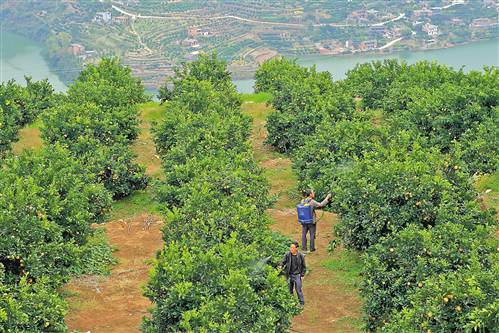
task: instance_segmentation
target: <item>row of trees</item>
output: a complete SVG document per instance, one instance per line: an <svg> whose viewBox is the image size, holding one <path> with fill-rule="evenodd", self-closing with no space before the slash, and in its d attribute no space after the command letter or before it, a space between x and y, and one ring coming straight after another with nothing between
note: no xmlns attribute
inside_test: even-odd
<svg viewBox="0 0 499 333"><path fill-rule="evenodd" d="M105 59L101 63L87 67L65 94L52 98L50 94L43 93L52 91L47 82L35 83L45 89L38 89L22 103L14 99L16 107L7 110L12 113L22 109L21 115L33 121L39 113L43 123L42 132L44 147L39 152L25 151L19 156L8 155L0 166L0 238L0 332L65 332L67 328L63 320L68 308L58 289L73 275L103 271L105 265L112 261L111 250L90 225L97 223L102 223L111 207L112 198L127 195L131 190L144 187L147 183L143 168L134 164L129 145L138 134L138 117L136 104L146 100L142 84L131 76L130 70L121 66L117 60ZM1 105L13 105L11 95L1 95ZM17 87L20 91L33 89L29 80L27 88L18 87L9 81L7 88Z"/></svg>
<svg viewBox="0 0 499 333"><path fill-rule="evenodd" d="M31 77L25 77L26 86L19 85L13 80L0 84L0 159L4 158L11 149L12 143L18 140L18 132L24 126L33 122L41 112L53 105L56 98L52 87L47 80L39 81L32 81Z"/></svg>
<svg viewBox="0 0 499 333"><path fill-rule="evenodd" d="M409 65L390 60L359 65L348 73L345 80L332 82L329 75L300 67L291 61L281 58L264 64L257 73L256 90L271 92L274 110L268 119L269 143L279 150L290 153L301 187L313 187L320 195L332 191L334 199L330 208L342 217L335 231L347 248L365 252L362 288L367 331L406 332L492 332L499 324L499 289L496 282L499 277L499 243L492 233L495 222L495 211L481 209L473 183L473 174L497 172L499 91L496 68L488 68L481 72L464 73L441 65L425 62Z"/></svg>
<svg viewBox="0 0 499 333"><path fill-rule="evenodd" d="M167 113L153 131L157 150L161 158L165 179L155 184L155 197L165 208L163 233L164 247L157 256L145 294L154 304L151 316L144 319L142 332L285 332L289 329L291 317L297 313L296 302L287 290L285 282L274 267L287 248L287 240L267 229L270 222L264 211L272 204L268 198L268 183L254 160L248 139L252 121L240 111L241 101L224 63L212 56L200 56L198 61L184 65L179 69L171 87L162 88L162 97L168 104Z"/></svg>

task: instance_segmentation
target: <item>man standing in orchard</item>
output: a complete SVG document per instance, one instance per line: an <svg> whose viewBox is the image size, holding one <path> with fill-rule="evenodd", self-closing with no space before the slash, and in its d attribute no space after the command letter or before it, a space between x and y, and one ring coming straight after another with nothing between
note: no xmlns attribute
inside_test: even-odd
<svg viewBox="0 0 499 333"><path fill-rule="evenodd" d="M316 222L317 222L315 209L319 209L324 207L328 204L331 197L331 193L330 192L322 202L318 202L314 200L315 196L314 190L308 189L303 191L303 198L298 206L297 205L298 219L299 222L302 226L302 245L303 251L307 251L307 233L310 233L310 251L313 252L317 249L315 247L316 227Z"/></svg>
<svg viewBox="0 0 499 333"><path fill-rule="evenodd" d="M304 298L302 290L302 282L306 271L305 256L297 250L299 246L297 241L293 241L290 246L290 251L286 253L282 261L280 266L285 273L286 278L288 282L290 292L292 295L295 288L299 299L301 306L304 306Z"/></svg>

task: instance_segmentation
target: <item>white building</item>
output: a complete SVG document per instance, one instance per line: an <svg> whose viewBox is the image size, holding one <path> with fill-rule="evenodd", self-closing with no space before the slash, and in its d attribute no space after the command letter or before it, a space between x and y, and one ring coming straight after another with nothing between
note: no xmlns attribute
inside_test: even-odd
<svg viewBox="0 0 499 333"><path fill-rule="evenodd" d="M422 30L428 34L428 36L433 37L438 35L438 27L439 26L435 25L429 23L427 23L423 25Z"/></svg>
<svg viewBox="0 0 499 333"><path fill-rule="evenodd" d="M111 23L112 19L112 15L111 12L97 12L93 20L94 22L103 23Z"/></svg>

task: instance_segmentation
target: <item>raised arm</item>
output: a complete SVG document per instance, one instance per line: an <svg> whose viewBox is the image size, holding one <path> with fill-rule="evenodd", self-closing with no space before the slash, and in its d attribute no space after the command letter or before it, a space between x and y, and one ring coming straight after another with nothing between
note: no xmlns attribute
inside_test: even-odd
<svg viewBox="0 0 499 333"><path fill-rule="evenodd" d="M328 204L331 197L331 194L328 194L325 199L321 202L315 201L317 200L312 200L310 201L310 205L315 208L322 208L324 207Z"/></svg>

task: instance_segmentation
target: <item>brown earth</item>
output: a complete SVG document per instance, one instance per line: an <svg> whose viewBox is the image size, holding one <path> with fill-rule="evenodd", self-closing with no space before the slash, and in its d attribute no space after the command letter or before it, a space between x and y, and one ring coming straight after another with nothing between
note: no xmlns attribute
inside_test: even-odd
<svg viewBox="0 0 499 333"><path fill-rule="evenodd" d="M118 264L113 267L110 276L87 276L72 280L65 290L73 295L67 298L70 305L69 315L65 318L70 330L78 330L82 332L101 333L115 333L138 332L142 318L146 314L150 303L148 299L142 295L142 288L149 279L149 271L151 267L146 262L155 257L156 252L161 248L162 242L160 229L161 223L156 216L148 227L146 222L148 215L144 214L128 219L109 222L104 225L110 244L116 247L114 255L118 260Z"/></svg>
<svg viewBox="0 0 499 333"><path fill-rule="evenodd" d="M143 286L148 282L150 266L147 262L153 258L162 245L161 224L157 216L149 228L144 228L148 213L137 215L131 215L126 219L114 220L104 225L109 241L116 249L115 256L119 263L112 268L110 276L86 276L73 280L66 288L70 310L66 320L70 330L77 330L83 333L117 333L138 332L143 316L148 314L147 309L151 304L142 294ZM323 266L332 257L325 251L329 241L333 239L332 226L338 220L334 214L326 213L318 223L317 251L306 256L307 264L310 272L304 279L304 290L306 305L302 314L294 318L291 331L301 333L359 332L358 323L361 303L356 290L336 280L335 272ZM266 135L264 125L269 109L262 103L245 103L244 111L254 117L254 124L252 138L256 160L260 163L271 185L271 193L278 197L275 207L268 212L275 222L271 228L295 239L299 239L300 228L296 221L294 209L296 180L291 171L291 161L285 156L273 152L262 143ZM138 141L133 148L138 155L138 159L146 165L148 174L160 177L159 160L154 154L149 131L149 124L145 123ZM150 107L150 112L160 112L159 108Z"/></svg>
<svg viewBox="0 0 499 333"><path fill-rule="evenodd" d="M333 238L333 226L337 221L337 215L329 213L319 213L319 219L317 227L316 251L306 255L306 261L309 272L304 279L303 286L304 295L306 304L302 313L293 319L291 331L299 333L317 333L360 332L359 325L359 319L361 315L361 302L356 289L345 285L343 281L337 281L335 272L323 266L332 258L326 250L328 244ZM253 124L252 141L256 159L264 170L271 185L271 194L277 194L278 198L274 209L270 209L268 213L274 221L272 229L301 242L301 229L296 220L294 205L297 201L296 192L296 179L291 171L291 161L284 156L276 153L263 143L267 134L264 127L269 108L263 104L252 103L243 105L244 110L254 118Z"/></svg>

